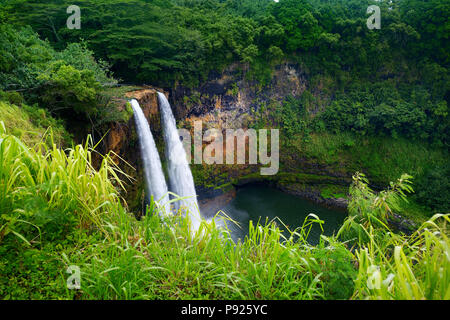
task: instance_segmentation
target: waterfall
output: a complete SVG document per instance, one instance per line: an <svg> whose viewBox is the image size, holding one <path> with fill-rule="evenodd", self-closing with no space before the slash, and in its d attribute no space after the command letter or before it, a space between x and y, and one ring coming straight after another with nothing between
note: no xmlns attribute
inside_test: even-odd
<svg viewBox="0 0 450 320"><path fill-rule="evenodd" d="M158 97L160 108L161 120L164 131L164 137L166 148L166 157L168 161L168 167L170 184L170 188L172 192L181 197L188 197L185 199L175 202L176 209L181 210L188 214L191 220L191 225L194 231L197 231L201 221L201 218L196 197L196 192L193 177L187 161L186 153L181 142L176 125L175 119L172 112L171 107L165 95L158 92Z"/></svg>
<svg viewBox="0 0 450 320"><path fill-rule="evenodd" d="M133 99L132 98L131 103L134 113L138 137L139 137L140 147L143 162L146 187L146 193L149 201L150 195L153 195L153 199L161 205L160 215L166 215L170 214L170 204L168 204L169 199L167 186L163 172L159 155L147 120L137 100Z"/></svg>

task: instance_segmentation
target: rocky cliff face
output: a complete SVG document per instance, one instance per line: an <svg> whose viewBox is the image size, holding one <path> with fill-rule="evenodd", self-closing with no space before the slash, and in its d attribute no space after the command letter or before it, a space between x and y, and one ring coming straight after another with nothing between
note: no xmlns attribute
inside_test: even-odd
<svg viewBox="0 0 450 320"><path fill-rule="evenodd" d="M270 84L264 87L253 81L245 79L245 74L236 63L228 68L221 74L213 73L206 82L196 89L188 89L181 86L171 90L171 102L175 109L177 119L181 119L188 123L201 119L206 127L217 128L248 128L252 121L252 115L260 111L261 107L266 104L283 101L288 96L298 97L306 90L306 77L296 65L286 64L276 67Z"/></svg>
<svg viewBox="0 0 450 320"><path fill-rule="evenodd" d="M257 82L247 79L245 71L238 65L232 65L223 72L210 75L209 79L197 88L191 89L178 86L170 90L168 96L178 122L178 127L191 130L192 137L194 121L202 120L203 132L212 128L224 131L228 129L246 129L253 126L256 118L264 112L269 113L267 106L281 103L289 96L299 98L306 89L308 80L306 74L295 64L282 64L274 69L270 83L262 86ZM191 166L200 200L234 192L235 187L247 183L267 183L291 193L307 197L318 202L335 203L344 206L343 201L325 200L320 195L321 188L330 184L341 186L344 191L350 182L350 177L296 156L283 157L279 175L263 177L259 173L260 165L220 165L192 164ZM104 152L112 151L118 155L114 159L123 170L136 181L129 183L125 197L133 210L142 206L144 185L142 178L142 169L140 153L133 116L127 122L111 123L105 141ZM139 90L128 92L125 99L118 100L119 110L126 107L127 99L134 98L138 100L149 122L159 150L161 158L164 162L164 151L158 105L157 92L163 90L150 87L144 87ZM132 165L136 170L130 168L127 163ZM205 141L202 147L207 147Z"/></svg>
<svg viewBox="0 0 450 320"><path fill-rule="evenodd" d="M120 122L113 122L108 125L107 132L102 145L102 152L105 154L111 151L111 156L114 161L131 179L129 179L123 176L127 191L123 195L131 209L137 212L143 207L144 195L144 185L140 149L135 127L134 117L131 116L128 121ZM161 127L157 95L157 92L165 92L161 89L150 87L143 87L141 89L125 93L125 98L117 99L115 102L119 111L124 110L127 106L128 101L133 98L137 100L149 122L152 131L157 142L161 139ZM163 150L160 149L161 156Z"/></svg>
<svg viewBox="0 0 450 320"><path fill-rule="evenodd" d="M133 152L135 148L135 144L131 144L130 138L135 138L134 118L132 117L125 123L114 122L110 124L109 132L106 138L106 147L108 151L112 151L125 159L130 157L130 155L126 155L127 151L131 153L135 156L137 152ZM125 94L127 99L121 99L117 101L119 111L124 109L129 100L134 98L138 101L153 130L153 131L160 132L161 127L159 117L157 94L157 90L153 88L142 88L144 89L129 92ZM117 164L119 161L118 156L114 158L117 159Z"/></svg>
<svg viewBox="0 0 450 320"><path fill-rule="evenodd" d="M192 130L195 121L202 121L203 131L213 128L220 129L225 137L225 129L247 129L253 126L259 117L263 114L270 116L270 106L279 105L289 96L298 98L305 92L309 80L307 75L297 64L284 64L276 66L273 70L271 80L265 85L248 79L247 74L241 65L234 64L221 73L212 73L207 81L197 88L193 89L178 87L171 90L170 99L175 111L180 127ZM258 174L260 166L256 165L191 165L198 190L206 197L223 193L240 184L258 182L269 183L287 192L303 196L322 203L345 207L345 201L340 198L337 202L335 198L327 200L321 196L321 189L331 184L338 186L344 194L351 181L351 174L338 171L305 158L298 154L290 154L280 149L280 175L264 177ZM309 110L313 115L319 110ZM223 153L225 158L226 151L224 148Z"/></svg>

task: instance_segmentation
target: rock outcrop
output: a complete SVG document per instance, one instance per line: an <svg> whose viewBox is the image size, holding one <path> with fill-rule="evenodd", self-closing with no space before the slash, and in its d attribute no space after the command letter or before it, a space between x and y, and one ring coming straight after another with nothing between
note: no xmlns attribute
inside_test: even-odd
<svg viewBox="0 0 450 320"><path fill-rule="evenodd" d="M136 133L135 126L134 117L131 115L127 121L109 123L106 129L107 133L103 141L102 148L104 154L111 152L111 156L114 161L128 177L124 176L121 177L126 184L126 190L123 194L131 210L138 212L142 209L144 198L144 185L141 158L138 138ZM119 112L125 110L129 101L134 98L138 101L143 111L149 122L152 131L155 136L155 140L161 139L161 124L160 122L157 92L165 92L161 89L147 86L134 91L127 92L124 98L116 99L115 102Z"/></svg>

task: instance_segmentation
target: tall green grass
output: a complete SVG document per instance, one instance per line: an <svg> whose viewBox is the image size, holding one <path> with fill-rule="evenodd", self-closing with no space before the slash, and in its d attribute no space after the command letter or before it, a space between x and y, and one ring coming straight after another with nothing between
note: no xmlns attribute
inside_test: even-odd
<svg viewBox="0 0 450 320"><path fill-rule="evenodd" d="M450 300L450 255L447 225L450 221L450 215L435 215L432 219L419 228L411 237L405 238L390 232L385 234L383 241L376 241L373 228L365 229L370 241L356 252L359 266L359 271L355 283L354 299L373 299L420 300L431 299Z"/></svg>
<svg viewBox="0 0 450 320"><path fill-rule="evenodd" d="M3 121L8 133L17 137L26 144L30 146L38 143L46 136L47 128L51 126L52 128L52 134L54 138L54 142L59 146L64 145L70 145L70 136L64 128L60 120L51 117L48 111L34 106L29 106L23 103L19 106L13 104L6 101L1 101L1 91L0 94L0 121Z"/></svg>
<svg viewBox="0 0 450 320"><path fill-rule="evenodd" d="M89 254L74 254L70 263L83 265L85 283L82 298L109 299L308 299L321 298L323 294L319 284L320 274L314 272L315 262L311 253L300 244L291 242L280 243L281 231L272 224L264 226L258 225L251 228L249 237L245 242L234 245L214 223L203 222L199 233L192 240L187 219L179 216L163 223L158 216L146 216L143 220L135 224L133 234L129 232L125 239L122 233L118 233L119 244L106 242L89 248Z"/></svg>
<svg viewBox="0 0 450 320"><path fill-rule="evenodd" d="M368 181L361 175L356 175L351 189L350 216L336 236L322 238L317 246L308 245L307 239L312 223L324 223L317 216L310 216L301 228L283 233L278 226L281 220L250 224L249 236L235 244L229 236L226 228L219 228L216 221L203 221L198 233L192 234L188 216L175 215L162 220L155 211L139 220L127 211L116 190L122 186L112 161L107 155L97 171L91 165L92 150L88 145L62 150L42 142L29 148L16 137L7 134L0 123L0 209L1 214L0 243L0 298L105 299L421 299L449 299L449 251L448 228L449 215L437 215L410 236L391 232L388 222L389 216L402 210L401 202L405 201L407 192L411 190L408 176L404 176L384 192L376 193L367 187ZM81 290L75 291L67 290L65 269L71 264L81 268Z"/></svg>
<svg viewBox="0 0 450 320"><path fill-rule="evenodd" d="M117 215L124 212L117 192L113 184L123 187L112 161L106 156L99 169L95 170L91 164L92 152L89 146L90 138L85 146L79 145L72 149L62 150L57 148L53 141L51 136L43 137L41 141L32 147L25 145L19 138L7 134L4 124L0 121L0 210L1 214L0 241L8 234L12 233L28 244L32 242L39 242L42 235L52 237L56 234L65 235L65 228L72 224L88 229L94 228L106 234L104 225L105 221L117 221ZM45 142L46 138L51 140L50 147Z"/></svg>
<svg viewBox="0 0 450 320"><path fill-rule="evenodd" d="M355 258L359 267L358 275L355 280L355 291L352 298L357 299L396 299L400 300L445 299L450 299L450 242L448 238L449 230L450 214L437 214L423 224L411 235L398 234L392 231L388 223L388 218L395 212L400 212L402 202L407 201L406 194L413 192L409 175L404 175L394 183L391 182L390 188L379 193L374 193L368 186L369 182L364 175L359 173L354 176L354 184L351 189L352 198L349 205L349 217L339 231L338 235L352 237L356 244Z"/></svg>

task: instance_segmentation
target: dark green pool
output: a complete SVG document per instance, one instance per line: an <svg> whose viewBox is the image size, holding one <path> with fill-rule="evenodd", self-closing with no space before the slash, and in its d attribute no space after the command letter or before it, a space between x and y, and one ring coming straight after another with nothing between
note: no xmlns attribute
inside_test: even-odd
<svg viewBox="0 0 450 320"><path fill-rule="evenodd" d="M331 235L339 229L343 222L346 216L346 212L342 211L329 209L298 197L285 193L273 188L259 185L248 185L238 189L235 198L221 209L234 220L240 223L241 229L228 222L228 227L230 228L232 237L235 241L240 238L243 239L248 233L249 222L253 219L254 225L259 219L264 225L267 217L269 221L277 217L281 219L292 230L302 225L308 214L313 213L317 215L320 219L325 221L323 227L325 235ZM318 225L313 227L308 239L311 244L316 244L322 231ZM288 231L283 231L286 236ZM285 229L280 225L280 229Z"/></svg>

